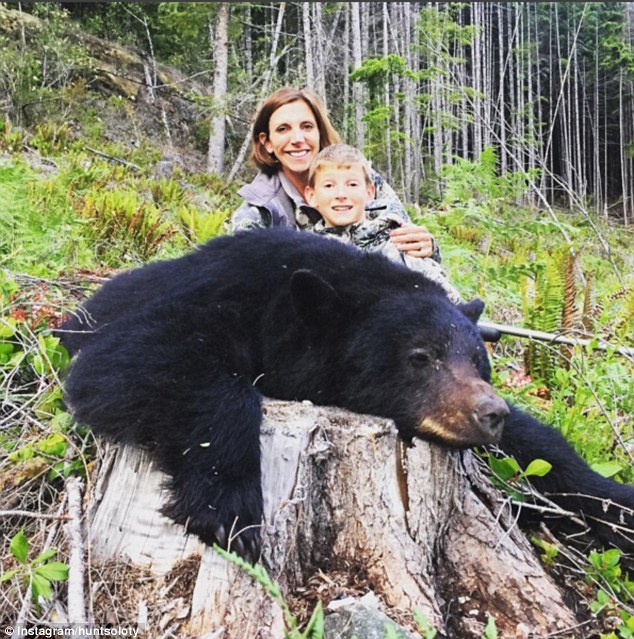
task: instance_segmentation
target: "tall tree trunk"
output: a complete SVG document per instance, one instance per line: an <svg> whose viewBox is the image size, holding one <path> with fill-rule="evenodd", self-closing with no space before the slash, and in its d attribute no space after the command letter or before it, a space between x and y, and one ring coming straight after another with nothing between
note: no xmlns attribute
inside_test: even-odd
<svg viewBox="0 0 634 639"><path fill-rule="evenodd" d="M515 54L515 50L517 46L516 35L517 33L518 7L512 4L507 16L507 31L508 53L506 69L509 90L508 95L509 102L508 106L509 114L509 131L511 139L509 146L509 155L513 160L513 165L510 170L517 171L516 160L518 154L517 133L518 104L519 100L516 96L517 91L516 78L516 68L517 62Z"/></svg>
<svg viewBox="0 0 634 639"><path fill-rule="evenodd" d="M515 9L515 14L517 21L516 33L517 37L517 58L515 62L515 81L516 85L517 109L515 112L515 138L517 141L515 144L516 171L525 171L524 160L526 153L526 133L524 125L524 119L526 115L525 81L526 77L526 52L524 44L524 6L520 5Z"/></svg>
<svg viewBox="0 0 634 639"><path fill-rule="evenodd" d="M323 17L322 12L322 4L318 2L312 2L313 16L313 20L314 38L312 39L313 45L313 51L314 73L315 90L323 100L327 105L326 85L325 81L326 61L324 55L327 44L324 33Z"/></svg>
<svg viewBox="0 0 634 639"><path fill-rule="evenodd" d="M344 140L349 140L350 136L349 132L351 116L350 102L350 47L351 17L352 9L345 11L344 28L343 57L343 66L344 70L343 79L343 123L342 132Z"/></svg>
<svg viewBox="0 0 634 639"><path fill-rule="evenodd" d="M417 202L419 197L421 176L420 175L420 129L416 121L416 111L414 104L416 93L415 80L407 74L404 79L405 90L404 113L404 177L406 198L411 201ZM412 47L412 15L416 15L408 3L404 1L401 5L403 17L404 49L403 54L406 59L408 68L415 74L419 72L419 57Z"/></svg>
<svg viewBox="0 0 634 639"><path fill-rule="evenodd" d="M601 132L600 101L599 90L600 78L599 55L595 55L594 73L595 77L593 91L593 111L592 115L593 133L593 188L595 203L595 214L601 215L603 208L603 184L601 172ZM595 22L595 38L594 43L595 49L598 53L599 47L599 22Z"/></svg>
<svg viewBox="0 0 634 639"><path fill-rule="evenodd" d="M500 147L499 155L500 157L500 171L502 176L506 175L508 166L506 142L507 124L506 119L505 78L505 72L506 62L504 42L505 42L504 11L500 3L497 3L497 21L498 43L498 120Z"/></svg>
<svg viewBox="0 0 634 639"><path fill-rule="evenodd" d="M304 38L304 46L306 77L306 86L314 91L315 88L315 74L313 56L312 34L311 13L311 2L304 2L302 5L302 15Z"/></svg>
<svg viewBox="0 0 634 639"><path fill-rule="evenodd" d="M541 79L542 71L539 41L539 8L537 4L533 4L533 37L536 44L536 57L535 72L537 108L537 114L536 141L538 157L538 166L542 169L542 173L545 173L544 169L546 166L546 157L544 153L544 146L543 142L544 136L544 115L541 96L542 96L542 84ZM539 183L535 182L535 188L539 191L535 194L539 200L540 197L547 198L543 188L543 176Z"/></svg>
<svg viewBox="0 0 634 639"><path fill-rule="evenodd" d="M471 23L476 29L473 44L472 77L474 92L474 157L478 158L482 152L483 146L483 135L484 123L482 99L483 90L482 79L482 75L483 33L481 21L481 3L474 2L469 4L471 11Z"/></svg>
<svg viewBox="0 0 634 639"><path fill-rule="evenodd" d="M630 152L626 154L626 169L624 173L624 198L625 224L631 224L634 219L634 156L631 151L634 144L634 79L631 72L627 81L627 92L629 96L626 112L624 115L626 136L625 143ZM625 3L625 38L631 51L634 50L634 6L631 2Z"/></svg>
<svg viewBox="0 0 634 639"><path fill-rule="evenodd" d="M386 126L384 135L386 166L386 178L389 183L392 183L392 166L391 129L391 119L387 116ZM382 20L383 32L382 34L383 54L384 59L389 55L389 25L388 2L382 2ZM386 74L383 89L384 106L388 114L391 107L391 101L390 79L389 74Z"/></svg>
<svg viewBox="0 0 634 639"><path fill-rule="evenodd" d="M217 7L216 25L213 44L214 48L213 114L211 119L210 130L207 169L209 173L222 174L224 170L225 136L225 118L228 70L228 52L229 48L228 27L229 3L221 2Z"/></svg>
<svg viewBox="0 0 634 639"><path fill-rule="evenodd" d="M628 225L629 186L627 183L627 171L628 161L626 152L627 146L627 130L625 105L623 97L624 87L625 81L623 68L619 70L619 134L619 156L621 168L621 180L623 195L623 208L624 224Z"/></svg>
<svg viewBox="0 0 634 639"><path fill-rule="evenodd" d="M362 150L365 143L365 128L363 120L364 113L363 90L363 85L359 82L353 82L352 95L355 113L356 137L356 146ZM352 34L353 38L353 69L355 70L361 67L363 59L362 52L361 20L360 15L360 3L352 2L350 3Z"/></svg>
<svg viewBox="0 0 634 639"><path fill-rule="evenodd" d="M531 45L532 27L531 29L532 21L531 19L532 13L530 5L526 5L525 10L525 20L527 51L527 63L526 67L527 71L526 81L527 97L527 119L526 123L527 129L527 139L525 143L527 149L528 161L528 170L533 174L537 166L537 147L539 140L535 119L536 103L540 100L536 100L534 90L534 79L539 72L538 66L538 55L536 55L535 65L533 62L533 49ZM529 199L529 203L532 207L537 205L537 195L535 191L535 182L533 182L528 195Z"/></svg>

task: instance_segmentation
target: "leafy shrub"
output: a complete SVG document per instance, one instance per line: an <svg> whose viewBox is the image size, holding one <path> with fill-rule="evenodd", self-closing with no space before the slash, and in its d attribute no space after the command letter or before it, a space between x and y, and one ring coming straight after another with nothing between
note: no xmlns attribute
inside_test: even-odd
<svg viewBox="0 0 634 639"><path fill-rule="evenodd" d="M202 211L190 206L186 206L179 209L178 213L178 217L182 230L189 241L193 244L201 244L215 237L224 233L231 212L225 211L216 212L212 211Z"/></svg>
<svg viewBox="0 0 634 639"><path fill-rule="evenodd" d="M10 266L14 269L45 277L56 274L68 264L84 266L91 261L86 245L82 240L81 225L73 213L66 189L54 178L41 180L35 172L20 163L0 164L0 201L4 202L0 210L0 265Z"/></svg>
<svg viewBox="0 0 634 639"><path fill-rule="evenodd" d="M37 604L39 596L49 601L52 597L52 583L58 581L67 581L69 569L66 564L50 560L58 553L55 549L49 548L31 560L28 559L30 543L22 529L12 538L10 545L11 554L18 563L18 567L10 570L0 575L0 583L17 577L31 592L32 601Z"/></svg>
<svg viewBox="0 0 634 639"><path fill-rule="evenodd" d="M115 188L108 190L91 191L76 204L78 214L88 222L88 233L94 237L97 254L107 263L118 266L123 260L146 261L157 251L161 244L174 234L174 229L171 224L163 219L161 212L155 205L142 199L137 192Z"/></svg>

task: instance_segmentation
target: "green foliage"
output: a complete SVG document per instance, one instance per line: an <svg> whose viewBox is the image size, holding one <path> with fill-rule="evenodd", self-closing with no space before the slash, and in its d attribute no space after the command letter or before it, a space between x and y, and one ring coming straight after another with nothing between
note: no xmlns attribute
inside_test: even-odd
<svg viewBox="0 0 634 639"><path fill-rule="evenodd" d="M492 473L492 482L496 485L509 493L517 503L525 500L523 488L527 481L530 477L542 477L549 473L553 465L546 461L541 459L532 460L524 470L521 469L517 461L511 457L497 457L492 453L485 453Z"/></svg>
<svg viewBox="0 0 634 639"><path fill-rule="evenodd" d="M496 625L495 620L492 616L487 613L487 621L484 632L481 639L498 639L498 634Z"/></svg>
<svg viewBox="0 0 634 639"><path fill-rule="evenodd" d="M460 11L459 3L452 3L445 12L430 8L424 8L419 14L417 26L420 36L420 47L427 52L430 57L448 55L449 45L455 43L466 45L471 45L477 32L476 27L470 25L464 26L458 23L457 15Z"/></svg>
<svg viewBox="0 0 634 639"><path fill-rule="evenodd" d="M489 146L484 149L477 161L454 157L451 164L447 164L442 167L441 176L444 180L443 203L448 206L469 208L469 203L475 201L489 213L494 213L501 205L515 202L527 193L530 182L538 176L538 171L523 171L511 172L504 176L498 176L498 161L495 149Z"/></svg>
<svg viewBox="0 0 634 639"><path fill-rule="evenodd" d="M0 449L6 456L0 472L0 489L6 485L16 486L27 480L42 476L52 481L60 477L67 477L74 472L83 472L84 463L78 448L70 444L72 420L63 403L59 377L69 364L69 356L59 339L50 334L49 322L53 321L54 296L44 288L31 292L22 291L12 278L0 271L0 377L3 383L3 409L1 414L13 426L4 430L0 438ZM25 438L17 431L23 419L25 423L46 424L48 428L38 429Z"/></svg>
<svg viewBox="0 0 634 639"><path fill-rule="evenodd" d="M415 609L413 612L413 616L418 630L422 635L424 639L435 639L438 633L437 629L435 629L433 625L429 620L427 616L420 611Z"/></svg>
<svg viewBox="0 0 634 639"><path fill-rule="evenodd" d="M19 151L24 143L24 137L22 132L14 127L9 120L0 120L0 150L6 151L12 153Z"/></svg>
<svg viewBox="0 0 634 639"><path fill-rule="evenodd" d="M71 263L81 266L88 262L87 247L82 241L81 225L71 210L67 192L52 182L39 181L35 173L20 163L0 164L0 199L3 203L0 214L0 264L39 275L45 276L57 273L63 265Z"/></svg>
<svg viewBox="0 0 634 639"><path fill-rule="evenodd" d="M44 111L50 110L50 102L58 99L57 91L69 85L72 81L77 70L88 65L88 59L85 49L75 41L71 34L73 30L67 14L57 3L34 3L33 13L42 19L37 32L37 36L24 42L21 38L8 38L0 35L0 91L5 99L9 118L14 122L21 125L37 122Z"/></svg>
<svg viewBox="0 0 634 639"><path fill-rule="evenodd" d="M216 236L223 234L228 223L230 212L226 211L214 212L216 211L207 212L201 211L196 208L189 206L179 208L178 215L178 219L182 229L189 241L194 244L200 244L205 242Z"/></svg>
<svg viewBox="0 0 634 639"><path fill-rule="evenodd" d="M383 87L383 84L391 74L402 76L406 73L407 67L405 58L394 54L389 54L388 56L380 58L369 58L364 60L361 66L350 73L350 80L353 82L362 82L368 84L372 89L376 90Z"/></svg>
<svg viewBox="0 0 634 639"><path fill-rule="evenodd" d="M148 201L141 198L137 192L126 189L115 188L107 191L91 191L78 203L77 210L79 216L87 221L88 233L94 237L97 253L106 263L117 264L121 262L121 253L137 261L146 261L156 253L161 244L174 234L174 227L163 218L160 209Z"/></svg>
<svg viewBox="0 0 634 639"><path fill-rule="evenodd" d="M531 541L542 550L541 559L547 569L552 567L555 563L555 561L559 554L559 549L557 546L535 536L532 536Z"/></svg>
<svg viewBox="0 0 634 639"><path fill-rule="evenodd" d="M617 620L616 632L601 637L608 639L616 638L627 639L634 637L634 615L630 615L631 605L634 600L634 583L628 575L624 575L620 564L621 560L621 551L616 549L611 549L601 553L592 550L588 557L589 566L586 577L586 582L598 584L595 600L590 604L590 610L597 616L608 616Z"/></svg>
<svg viewBox="0 0 634 639"><path fill-rule="evenodd" d="M534 298L531 305L526 299L523 306L530 309L527 318L528 327L537 330L556 334L560 332L564 299L564 295L561 256L547 256L543 268L537 268L533 290ZM531 341L526 349L524 358L526 371L530 375L549 383L555 370L557 350L550 345Z"/></svg>
<svg viewBox="0 0 634 639"><path fill-rule="evenodd" d="M634 403L634 390L631 383L633 367L616 354L608 352L593 353L591 349L576 349L571 355L568 367L556 368L550 389L550 405L544 416L545 420L556 425L562 433L598 472L609 475L628 483L634 482L634 471L629 456L622 446L615 445L615 432L620 432L621 441L630 442L634 439L633 427L628 422Z"/></svg>
<svg viewBox="0 0 634 639"><path fill-rule="evenodd" d="M48 155L63 150L71 141L70 130L67 123L57 124L53 122L45 122L37 124L35 132L30 142L32 146L40 151L44 155Z"/></svg>
<svg viewBox="0 0 634 639"><path fill-rule="evenodd" d="M390 132L394 128L390 125L394 117L392 105L385 104L385 82L392 77L401 77L409 73L405 58L394 54L385 57L365 59L359 68L350 73L351 82L361 82L368 87L367 93L366 108L363 120L366 126L366 139L363 151L368 158L384 165L388 163L386 144L386 132ZM390 150L392 159L399 157L402 151L402 138L395 132L390 133L391 146Z"/></svg>
<svg viewBox="0 0 634 639"><path fill-rule="evenodd" d="M51 560L57 552L55 549L47 549L29 561L28 559L30 544L22 529L12 539L10 543L10 552L18 563L18 567L10 570L0 575L0 583L17 577L25 586L30 587L32 600L35 604L40 597L50 601L52 597L52 582L66 581L68 577L68 566L63 563Z"/></svg>
<svg viewBox="0 0 634 639"><path fill-rule="evenodd" d="M181 184L174 178L167 179L163 178L151 183L150 188L153 201L159 206L168 207L172 207L177 206L182 203L185 197L185 193Z"/></svg>

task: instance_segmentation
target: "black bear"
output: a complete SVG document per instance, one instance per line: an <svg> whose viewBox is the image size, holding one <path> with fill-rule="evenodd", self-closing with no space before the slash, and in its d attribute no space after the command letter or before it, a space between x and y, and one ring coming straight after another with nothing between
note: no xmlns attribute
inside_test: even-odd
<svg viewBox="0 0 634 639"><path fill-rule="evenodd" d="M75 357L65 384L66 399L77 418L99 433L124 442L153 447L158 464L169 477L171 497L163 512L206 542L227 545L230 532L241 531L232 546L251 560L258 554L262 513L259 437L262 396L290 400L304 400L392 418L404 439L419 437L458 447L497 443L523 466L535 458L547 459L554 467L544 478L534 480L538 488L569 509L583 512L601 540L631 551L634 544L628 536L634 526L634 488L604 478L593 472L555 431L504 402L489 385L490 364L476 325L484 305L478 300L455 307L438 285L386 258L307 233L264 229L216 239L189 255L123 273L104 285L62 328L63 342Z"/></svg>

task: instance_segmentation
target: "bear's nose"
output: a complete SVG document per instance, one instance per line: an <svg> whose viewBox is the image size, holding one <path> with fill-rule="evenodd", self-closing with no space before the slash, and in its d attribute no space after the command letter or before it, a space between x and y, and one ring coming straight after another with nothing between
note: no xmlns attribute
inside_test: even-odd
<svg viewBox="0 0 634 639"><path fill-rule="evenodd" d="M482 394L476 399L474 409L471 414L471 421L474 426L492 442L498 441L501 436L505 417L509 415L509 410L508 406L504 400L498 396L486 394Z"/></svg>

